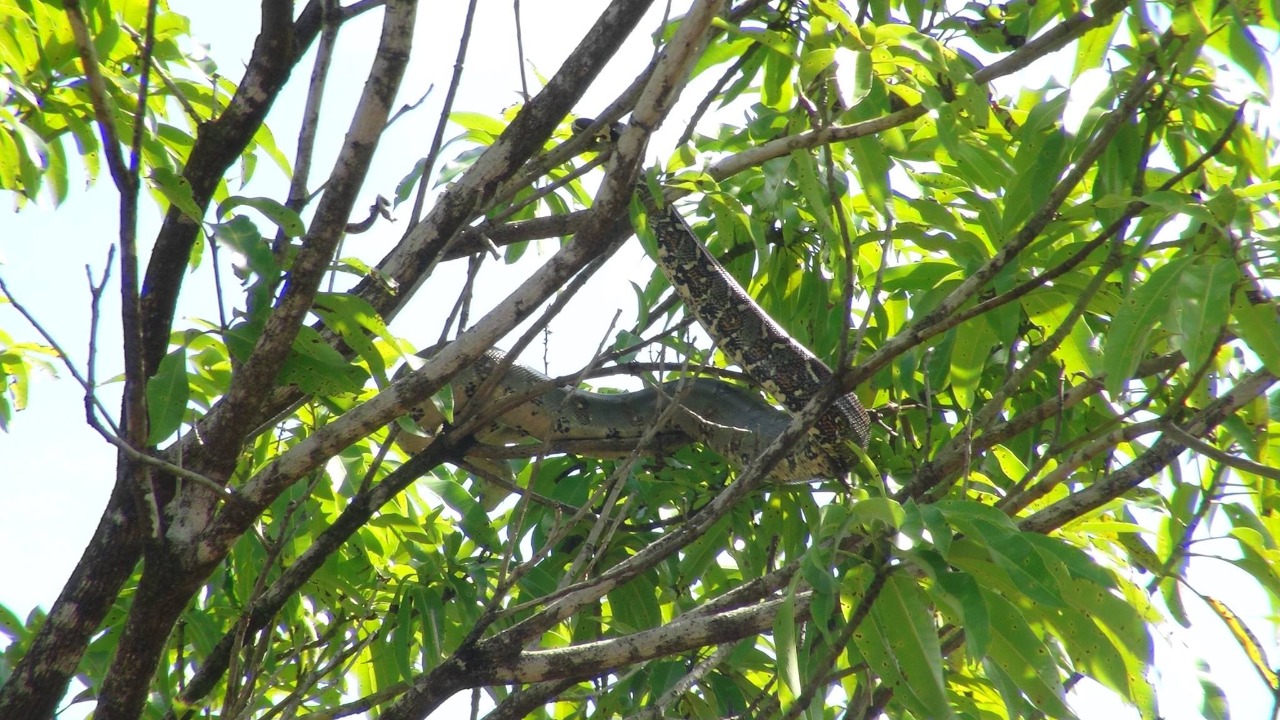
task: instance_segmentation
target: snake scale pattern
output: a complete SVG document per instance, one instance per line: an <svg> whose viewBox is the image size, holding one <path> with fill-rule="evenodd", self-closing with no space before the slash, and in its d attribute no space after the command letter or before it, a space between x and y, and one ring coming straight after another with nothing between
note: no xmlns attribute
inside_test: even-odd
<svg viewBox="0 0 1280 720"><path fill-rule="evenodd" d="M833 375L829 368L767 315L701 243L672 204L656 209L650 204L649 221L657 241L657 263L689 310L728 357L788 410L779 410L746 387L711 378L685 378L631 393L601 394L566 386L545 391L503 413L478 439L487 444L536 441L560 446L638 440L659 422L656 451L692 441L700 442L740 469L752 460L789 425L792 413L799 412ZM839 396L796 447L771 472L767 479L781 484L844 477L858 460L853 445L865 447L869 437L869 416L858 398L851 393ZM455 406L463 409L504 356L492 349L452 381ZM529 395L534 388L548 383L549 378L527 367L513 364L497 383L492 400ZM432 428L444 421L431 403L424 403L411 413L421 427ZM425 447L426 437L405 434L397 441L408 453ZM677 407L662 411L678 398Z"/></svg>
<svg viewBox="0 0 1280 720"><path fill-rule="evenodd" d="M674 206L669 204L649 218L657 240L657 262L687 307L726 354L791 412L799 412L832 377L832 372L820 359L788 334L750 296L700 242ZM847 445L850 440L865 448L869 438L869 416L858 398L852 392L839 396L829 409L817 419L809 435L809 441L796 450L803 462L814 463L813 471L825 470L829 478L850 471L853 459Z"/></svg>

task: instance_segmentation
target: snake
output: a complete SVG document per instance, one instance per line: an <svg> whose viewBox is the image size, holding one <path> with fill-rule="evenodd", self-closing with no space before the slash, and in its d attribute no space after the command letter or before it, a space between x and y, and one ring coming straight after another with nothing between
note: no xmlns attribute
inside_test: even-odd
<svg viewBox="0 0 1280 720"><path fill-rule="evenodd" d="M509 364L493 389L492 403L515 397L529 398L500 414L478 437L484 444L526 440L555 445L589 444L594 441L636 440L649 431L658 438L658 448L698 441L741 471L765 449L826 384L834 381L831 369L769 316L698 239L675 205L656 199L642 182L635 192L647 194L648 223L656 241L655 262L689 311L732 362L783 406L779 409L745 386L710 377L683 378L633 392L597 393L566 385L557 387L543 374L520 364ZM866 448L870 434L870 418L859 398L851 392L838 395L792 450L765 477L770 482L787 484L846 477L858 461L857 448ZM504 365L502 352L493 348L451 381L455 406L464 408L489 376ZM419 427L428 428L444 422L433 403L424 403L410 412ZM397 442L410 454L423 448L427 434L402 436Z"/></svg>

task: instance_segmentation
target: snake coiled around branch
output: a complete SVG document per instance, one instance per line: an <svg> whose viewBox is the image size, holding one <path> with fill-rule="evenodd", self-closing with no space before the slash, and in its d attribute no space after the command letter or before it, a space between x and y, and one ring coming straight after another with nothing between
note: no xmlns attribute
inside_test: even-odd
<svg viewBox="0 0 1280 720"><path fill-rule="evenodd" d="M737 467L745 466L788 426L791 416L744 387L713 378L688 378L630 393L601 394L570 387L553 387L504 412L481 440L500 443L522 438L540 441L546 448L590 453L593 441L614 446L635 440L660 421L658 451L673 444L699 441ZM674 206L649 203L649 222L657 241L657 263L687 307L728 357L791 412L799 412L832 378L831 369L769 317L701 243ZM792 483L845 476L858 460L854 446L865 447L869 437L869 416L858 398L851 393L838 396L794 450L769 473L770 482ZM462 408L501 363L502 353L491 351L452 381L455 403ZM512 365L496 384L491 402L530 394L550 381L545 375L519 365ZM441 421L433 406L424 403L413 415L427 427ZM399 443L412 453L421 447L419 439L404 437ZM662 409L678 398L680 406L664 414Z"/></svg>

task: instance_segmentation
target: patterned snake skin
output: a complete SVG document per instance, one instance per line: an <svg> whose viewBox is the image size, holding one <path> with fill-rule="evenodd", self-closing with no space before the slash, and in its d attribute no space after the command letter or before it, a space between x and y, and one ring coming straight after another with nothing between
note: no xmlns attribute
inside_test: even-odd
<svg viewBox="0 0 1280 720"><path fill-rule="evenodd" d="M799 412L833 375L826 365L772 320L704 247L676 209L670 204L649 216L657 241L657 262L685 304L728 357L792 412ZM851 393L840 396L809 431L808 441L798 447L788 460L798 474L832 477L849 472L857 456L849 447L850 440L865 448L869 438L869 416L857 396Z"/></svg>
<svg viewBox="0 0 1280 720"><path fill-rule="evenodd" d="M533 439L547 443L589 443L593 440L621 441L636 440L663 418L662 409L679 396L679 407L665 416L666 426L659 428L658 450L697 440L739 468L746 465L789 425L791 415L769 404L745 387L710 378L690 378L631 393L601 394L564 386L542 393L504 413L481 437L481 442L498 443ZM658 241L657 263L688 308L729 357L791 412L799 412L832 376L830 369L771 319L706 250L673 205L654 210L650 204L649 221ZM791 453L770 472L770 482L791 483L846 476L858 459L852 444L865 447L869 436L869 418L858 398L851 393L838 397ZM503 357L499 351L491 351L453 380L455 406L463 408ZM492 400L526 394L549 379L527 367L513 365L497 384ZM431 429L443 422L433 404L425 403L412 413L422 427ZM427 443L424 437L405 434L397 442L408 452L418 452Z"/></svg>

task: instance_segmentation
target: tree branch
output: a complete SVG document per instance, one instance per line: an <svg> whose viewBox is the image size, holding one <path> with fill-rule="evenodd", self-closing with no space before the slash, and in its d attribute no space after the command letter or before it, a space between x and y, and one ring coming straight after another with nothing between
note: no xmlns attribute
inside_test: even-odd
<svg viewBox="0 0 1280 720"><path fill-rule="evenodd" d="M289 281L249 359L236 370L222 407L222 415L209 424L203 439L206 453L194 467L219 480L229 475L247 430L242 418L256 415L292 345L297 330L313 302L315 293L336 247L388 117L409 55L416 8L415 0L390 0L387 4L380 41L363 94L315 218L291 270ZM149 682L176 619L222 554L208 552L207 545L195 542L213 511L208 490L185 485L169 513L172 523L165 539L169 543L148 553L147 562L114 657L103 681L96 716L110 720L135 717L143 707ZM223 508L245 513L241 502Z"/></svg>
<svg viewBox="0 0 1280 720"><path fill-rule="evenodd" d="M1119 497L1168 466L1187 447L1171 433L1166 433L1147 451L1120 470L1059 501L1021 521L1018 526L1025 531L1047 533ZM1201 436L1262 394L1278 379L1265 370L1251 374L1178 429L1191 436Z"/></svg>
<svg viewBox="0 0 1280 720"><path fill-rule="evenodd" d="M379 273L400 290L392 294L381 281L367 279L358 284L353 292L371 303L384 319L391 320L423 279L425 271L434 263L446 245L462 227L484 211L498 186L521 164L540 150L545 140L582 95L604 65L635 27L652 0L614 0L540 93L525 105L503 133L450 188L440 195L431 211L378 266Z"/></svg>

